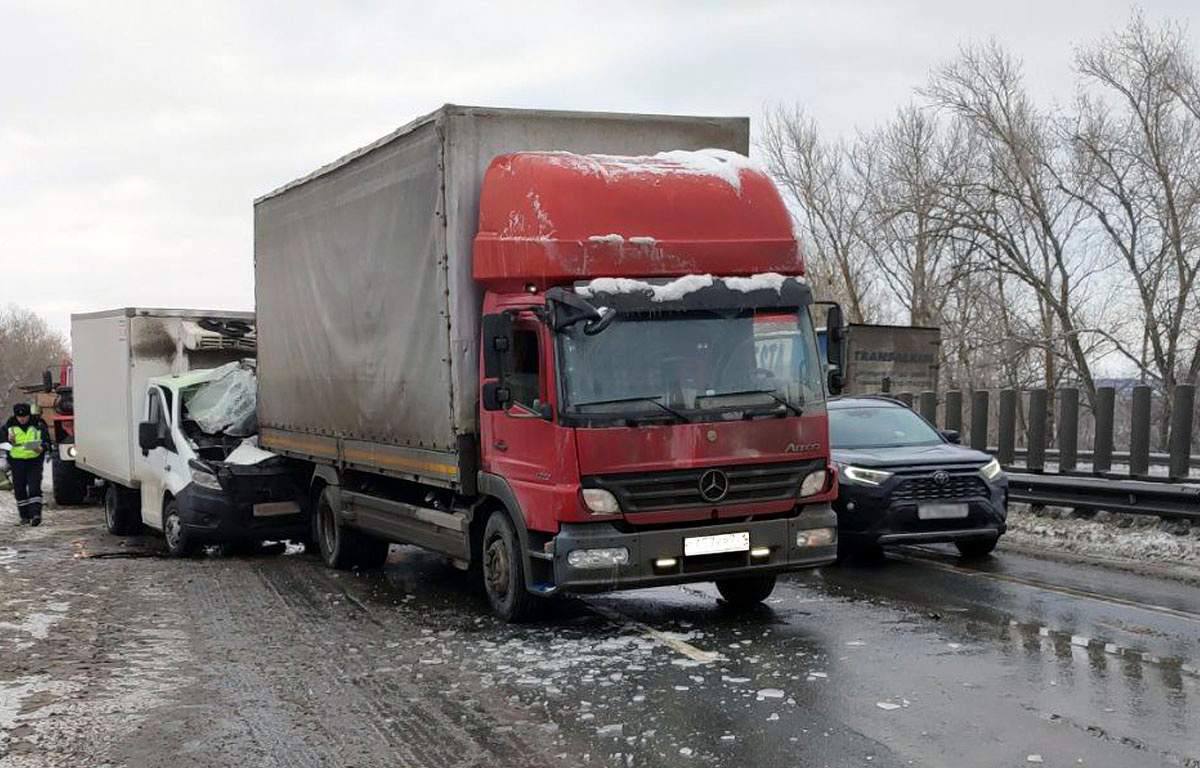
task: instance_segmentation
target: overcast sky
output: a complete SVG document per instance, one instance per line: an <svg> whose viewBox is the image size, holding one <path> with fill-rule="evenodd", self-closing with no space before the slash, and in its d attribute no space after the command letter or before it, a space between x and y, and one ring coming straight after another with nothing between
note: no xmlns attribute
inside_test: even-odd
<svg viewBox="0 0 1200 768"><path fill-rule="evenodd" d="M67 332L70 313L122 306L165 306L246 309L253 307L252 199L447 102L499 106L751 116L755 122L774 103L801 103L831 132L850 132L886 119L962 41L994 36L1023 58L1031 88L1042 100L1068 100L1073 90L1071 48L1126 22L1133 6L1117 0L1010 2L805 2L672 0L592 3L574 2L338 2L98 2L94 0L0 0L0 306L13 303L33 309ZM1151 20L1176 19L1196 29L1196 0L1151 0L1141 5Z"/></svg>

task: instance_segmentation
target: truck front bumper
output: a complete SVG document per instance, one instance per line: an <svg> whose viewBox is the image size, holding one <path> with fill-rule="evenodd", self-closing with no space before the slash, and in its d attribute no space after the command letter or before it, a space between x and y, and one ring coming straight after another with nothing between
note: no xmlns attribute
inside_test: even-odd
<svg viewBox="0 0 1200 768"><path fill-rule="evenodd" d="M215 543L308 538L310 523L301 506L295 502L254 503L238 502L226 491L202 487L193 482L180 491L176 498L182 527L189 538L199 543Z"/></svg>
<svg viewBox="0 0 1200 768"><path fill-rule="evenodd" d="M828 503L805 506L801 513L795 517L693 527L624 532L610 523L563 524L553 542L553 566L556 591L584 593L637 588L784 572L827 565L836 560L836 536L827 544L813 546L800 544L807 532L823 528L836 530L836 515ZM749 534L751 550L689 557L684 555L686 538L743 532ZM628 551L628 563L600 568L573 567L568 560L569 553L576 550L621 549ZM664 567L672 559L675 564Z"/></svg>

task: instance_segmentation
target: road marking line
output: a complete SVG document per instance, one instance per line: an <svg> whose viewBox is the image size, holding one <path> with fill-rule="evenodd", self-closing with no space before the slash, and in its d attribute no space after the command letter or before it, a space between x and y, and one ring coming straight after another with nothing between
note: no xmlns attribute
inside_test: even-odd
<svg viewBox="0 0 1200 768"><path fill-rule="evenodd" d="M1196 613L1153 604L1146 603L1065 586L1049 584L1041 581L1009 575L977 571L936 561L930 558L894 553L889 553L889 557L907 562L925 565L945 571L968 576L1021 585L1058 593L1068 596L1093 600L1158 613L1193 622L1200 622L1200 613Z"/></svg>
<svg viewBox="0 0 1200 768"><path fill-rule="evenodd" d="M721 658L720 653L700 649L672 634L658 630L612 609L595 605L588 603L590 609L614 623L633 626L652 639L686 657L701 664L709 664Z"/></svg>

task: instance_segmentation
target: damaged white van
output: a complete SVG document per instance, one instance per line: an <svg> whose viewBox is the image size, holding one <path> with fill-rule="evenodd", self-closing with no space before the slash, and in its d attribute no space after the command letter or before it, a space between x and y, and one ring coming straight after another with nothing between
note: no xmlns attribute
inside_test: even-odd
<svg viewBox="0 0 1200 768"><path fill-rule="evenodd" d="M142 525L163 533L170 554L184 557L206 544L288 539L306 542L310 535L308 519L301 507L300 479L290 461L257 447L254 316L250 313L127 308L72 317L77 464L103 483L107 529L118 536L133 533Z"/></svg>

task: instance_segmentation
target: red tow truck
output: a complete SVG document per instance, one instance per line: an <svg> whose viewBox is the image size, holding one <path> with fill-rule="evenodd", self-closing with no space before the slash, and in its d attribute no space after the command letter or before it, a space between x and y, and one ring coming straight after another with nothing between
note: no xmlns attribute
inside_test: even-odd
<svg viewBox="0 0 1200 768"><path fill-rule="evenodd" d="M261 444L309 466L313 535L327 564L337 568L380 566L392 541L420 545L479 575L494 613L510 621L525 618L545 595L712 581L729 604L750 605L767 598L781 572L831 563L836 556L836 475L831 465L825 393L839 389L840 334L829 337L831 367L820 361L810 308L813 300L789 214L773 182L747 158L748 120L737 119L529 111L448 106L255 202L255 243ZM821 324L840 330L842 313L834 306Z"/></svg>

